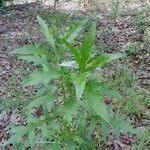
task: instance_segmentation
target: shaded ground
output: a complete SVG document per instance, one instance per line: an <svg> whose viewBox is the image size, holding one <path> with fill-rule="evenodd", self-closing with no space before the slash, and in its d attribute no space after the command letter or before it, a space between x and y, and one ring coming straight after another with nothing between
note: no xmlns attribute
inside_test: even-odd
<svg viewBox="0 0 150 150"><path fill-rule="evenodd" d="M51 9L45 9L41 6L36 3L32 3L30 4L10 7L5 10L0 11L0 101L1 105L0 110L2 111L7 109L9 113L5 112L1 113L0 120L0 126L1 130L0 137L0 141L3 142L8 138L9 132L9 125L14 124L23 124L24 122L18 114L19 110L18 109L12 110L10 109L15 107L22 108L22 103L28 103L32 98L34 91L33 89L23 89L20 84L22 78L28 74L33 68L25 63L17 60L9 54L10 52L17 47L29 44L40 41L42 37L39 31L38 25L36 19L36 15L44 15L48 20L51 13ZM138 78L137 82L143 90L147 93L146 97L148 98L148 94L150 89L150 50L147 32L141 32L140 28L135 24L134 20L134 16L129 15L119 19L114 22L109 18L104 17L98 20L97 45L99 49L98 53L105 52L111 52L126 51L128 46L129 42L136 44L141 48L136 54L128 57L127 60L122 61L112 64L105 69L107 75L107 70L115 70L118 65L128 62L131 64L131 68L134 72ZM149 14L147 11L146 16L146 21L148 25L149 21ZM147 122L146 126L149 126L149 121L147 118ZM150 105L146 105L146 109L148 109ZM65 19L63 23L68 22Z"/></svg>

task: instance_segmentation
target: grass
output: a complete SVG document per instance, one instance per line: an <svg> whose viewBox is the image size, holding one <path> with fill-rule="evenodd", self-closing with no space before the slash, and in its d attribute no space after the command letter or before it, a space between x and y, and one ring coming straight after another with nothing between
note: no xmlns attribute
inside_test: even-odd
<svg viewBox="0 0 150 150"><path fill-rule="evenodd" d="M127 114L141 115L139 114L144 113L145 113L145 110L148 110L149 100L150 100L148 92L148 90L146 90L139 85L137 76L135 74L132 69L130 64L126 63L128 64L123 64L119 66L114 70L110 71L108 78L109 79L112 81L113 81L114 88L118 90L121 95L121 98L118 99L117 104L119 111L124 112Z"/></svg>

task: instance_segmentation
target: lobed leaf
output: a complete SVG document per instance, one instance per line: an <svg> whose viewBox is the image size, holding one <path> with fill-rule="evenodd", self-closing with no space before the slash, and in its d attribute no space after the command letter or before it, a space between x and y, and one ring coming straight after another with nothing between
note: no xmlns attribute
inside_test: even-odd
<svg viewBox="0 0 150 150"><path fill-rule="evenodd" d="M102 136L105 142L106 142L107 138L109 134L109 125L105 122L102 120L101 123L101 127L102 131L101 129Z"/></svg>
<svg viewBox="0 0 150 150"><path fill-rule="evenodd" d="M23 139L21 138L31 130L27 127L29 126L24 127L26 126L16 126L18 127L13 127L11 130L12 135L11 136L9 140L9 143L14 143L12 144L18 143Z"/></svg>
<svg viewBox="0 0 150 150"><path fill-rule="evenodd" d="M36 65L48 65L47 59L45 57L41 57L37 55L33 56L28 55L26 56L20 56L19 59L27 61L29 64L31 62L35 64Z"/></svg>
<svg viewBox="0 0 150 150"><path fill-rule="evenodd" d="M69 31L68 31L66 36L64 38L68 43L72 43L73 41L78 35L82 29L83 27L87 22L87 20L84 20L84 21L74 24L72 25L74 26L71 26Z"/></svg>
<svg viewBox="0 0 150 150"><path fill-rule="evenodd" d="M47 96L43 96L32 101L27 107L29 109L33 108L34 107L39 107L39 106L47 103L51 101L54 101L55 99L55 97L54 96L50 96L46 95Z"/></svg>
<svg viewBox="0 0 150 150"><path fill-rule="evenodd" d="M37 16L37 20L40 26L42 31L44 34L44 35L46 38L50 43L53 48L55 47L55 40L53 36L53 34L51 34L48 26L43 19L39 16Z"/></svg>
<svg viewBox="0 0 150 150"><path fill-rule="evenodd" d="M110 119L110 123L113 127L113 134L119 138L120 133L125 133L129 132L134 134L138 134L139 135L140 133L138 129L134 129L132 123L131 125L131 120L125 120L125 119L124 115L120 114L117 114L116 116Z"/></svg>
<svg viewBox="0 0 150 150"><path fill-rule="evenodd" d="M11 54L20 54L27 55L31 54L36 55L41 55L39 56L47 55L45 56L49 55L49 54L48 50L42 47L40 47L37 45L27 45L29 46L25 46L21 48L18 48L11 52Z"/></svg>
<svg viewBox="0 0 150 150"><path fill-rule="evenodd" d="M85 96L87 101L89 105L102 119L108 123L109 123L109 118L107 108L105 104L101 101L101 97L100 97L99 93L96 92L94 87L93 89L92 86L88 86L86 89Z"/></svg>
<svg viewBox="0 0 150 150"><path fill-rule="evenodd" d="M50 80L54 79L58 79L61 75L59 71L51 69L47 70L46 70L42 72L42 71L32 73L29 78L28 78L24 80L23 80L22 84L23 82L24 86L31 86L39 84L48 84Z"/></svg>
<svg viewBox="0 0 150 150"><path fill-rule="evenodd" d="M76 105L75 100L70 98L71 99L65 100L64 107L64 115L63 119L65 120L70 124L72 120L74 115L75 115L77 110L76 109Z"/></svg>

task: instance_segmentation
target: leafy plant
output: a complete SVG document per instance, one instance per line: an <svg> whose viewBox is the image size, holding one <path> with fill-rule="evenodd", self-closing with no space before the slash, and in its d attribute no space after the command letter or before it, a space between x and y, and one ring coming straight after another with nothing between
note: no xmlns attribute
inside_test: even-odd
<svg viewBox="0 0 150 150"><path fill-rule="evenodd" d="M37 86L40 88L37 92L37 98L30 103L26 108L27 120L27 126L15 127L12 130L12 135L9 141L17 147L21 147L24 146L33 149L38 146L45 148L51 148L55 150L62 149L95 149L96 144L91 135L95 132L99 133L99 128L97 128L97 122L100 122L104 140L106 140L109 133L109 126L115 126L118 122L110 117L111 114L107 105L103 101L103 97L113 97L117 95L109 83L103 82L97 78L95 70L99 67L102 67L113 60L123 57L123 54L105 54L98 56L94 55L95 46L96 26L95 22L92 23L90 28L80 45L76 48L72 43L73 39L78 36L81 26L79 25L73 30L71 32L58 36L59 40L57 42L55 27L49 28L39 16L38 21L41 27L41 29L48 42L50 43L51 51L50 51L37 45L31 45L13 51L13 54L21 55L20 59L26 60L39 67L39 71L33 73L23 81L23 86ZM63 56L64 60L57 58L63 49L72 55L67 59ZM34 115L31 110L42 106L42 115ZM123 130L114 130L114 134L118 134ZM121 117L118 118L123 122L125 120ZM130 125L130 129L135 132L135 131ZM54 55L50 54L52 50ZM47 93L45 89L49 89ZM52 59L58 60L56 62ZM129 128L125 128L125 131Z"/></svg>
<svg viewBox="0 0 150 150"><path fill-rule="evenodd" d="M136 15L136 16L134 20L134 21L138 28L140 32L140 33L144 33L146 29L147 24L146 23L146 17L144 13L140 14Z"/></svg>
<svg viewBox="0 0 150 150"><path fill-rule="evenodd" d="M132 56L134 56L138 54L140 50L140 48L138 44L139 43L129 43L126 51L127 55Z"/></svg>

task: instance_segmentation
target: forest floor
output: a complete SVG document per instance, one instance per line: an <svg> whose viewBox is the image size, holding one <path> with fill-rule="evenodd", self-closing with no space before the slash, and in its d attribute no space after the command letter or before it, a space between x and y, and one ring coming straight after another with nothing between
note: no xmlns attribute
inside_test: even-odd
<svg viewBox="0 0 150 150"><path fill-rule="evenodd" d="M105 79L114 80L114 88L120 91L123 96L122 103L127 99L130 101L134 100L130 104L126 102L126 107L130 106L129 110L123 110L134 122L135 127L138 127L144 130L150 129L150 114L149 110L150 106L149 104L150 98L150 25L150 11L142 11L120 15L114 22L113 16L103 15L97 14L97 43L98 53L106 52L110 53L115 52L123 52L127 53L127 58L121 61L118 61L104 67L102 72ZM36 18L37 14L41 16L50 23L50 17L52 14L52 8L45 8L37 3L21 5L11 6L3 10L0 10L0 113L0 143L2 144L6 142L9 137L9 130L11 125L24 123L22 108L28 104L33 98L35 91L31 88L26 89L21 86L21 82L24 77L34 69L32 67L24 62L18 60L9 53L16 48L41 41L43 37L40 33ZM74 19L80 20L86 17L93 19L94 13L87 13L85 12L72 14L64 14L57 12L58 17L60 17L60 26L64 28Z"/></svg>

